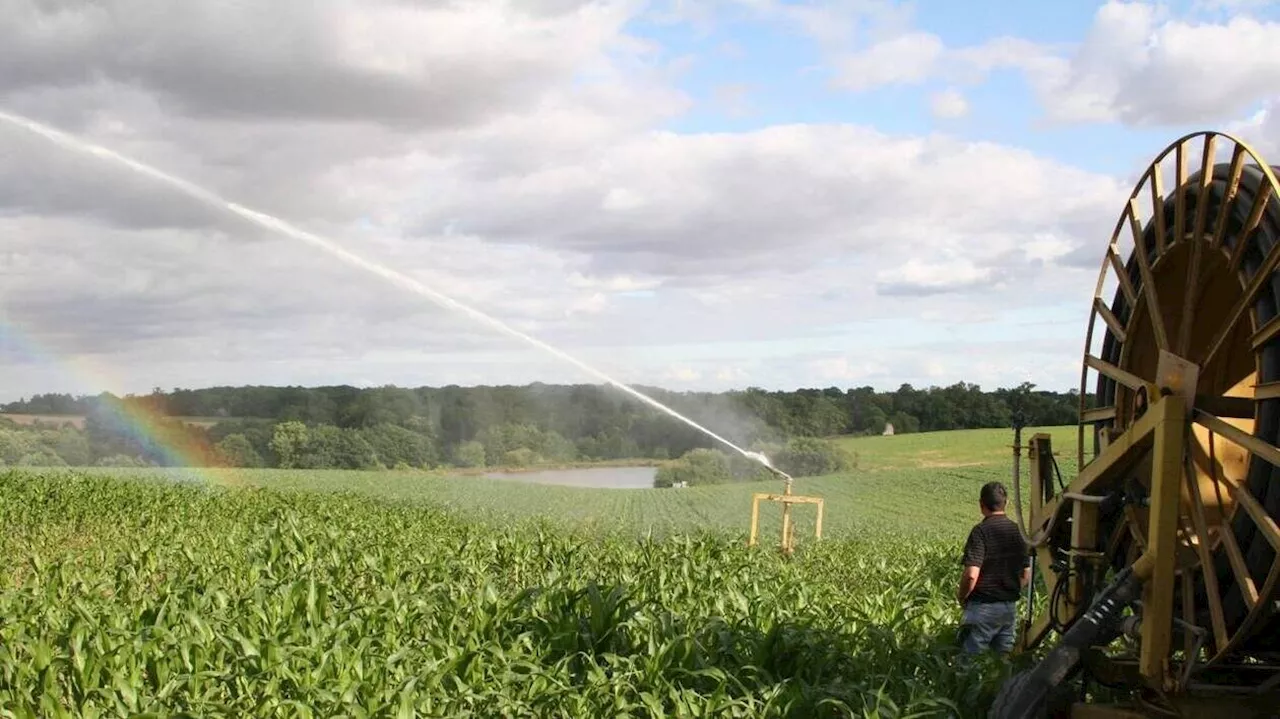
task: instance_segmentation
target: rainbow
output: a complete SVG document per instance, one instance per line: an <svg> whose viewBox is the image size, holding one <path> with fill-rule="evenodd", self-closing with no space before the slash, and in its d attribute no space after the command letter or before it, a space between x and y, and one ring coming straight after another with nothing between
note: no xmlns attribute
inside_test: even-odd
<svg viewBox="0 0 1280 719"><path fill-rule="evenodd" d="M142 398L123 399L104 392L98 396L97 409L93 416L114 433L126 437L142 447L147 455L158 459L163 466L189 468L198 470L211 468L217 464L212 448L195 441L183 429L182 423L167 416ZM9 317L0 315L0 356L16 355L20 358L54 370L81 389L116 385L111 368L84 357L67 357L58 355L36 339L33 333L24 330ZM209 471L197 471L205 480L213 480L214 476Z"/></svg>

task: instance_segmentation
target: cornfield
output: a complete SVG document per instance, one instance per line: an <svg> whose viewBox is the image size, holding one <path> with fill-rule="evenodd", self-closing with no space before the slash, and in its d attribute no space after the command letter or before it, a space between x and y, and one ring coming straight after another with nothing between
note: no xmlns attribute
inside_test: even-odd
<svg viewBox="0 0 1280 719"><path fill-rule="evenodd" d="M736 717L869 717L980 716L1000 682L1013 670L985 657L966 665L954 655L958 545L882 531L809 545L789 561L767 546L749 549L738 534L706 531L656 538L585 530L544 521L496 524L450 510L343 494L296 493L108 478L82 473L0 473L0 717Z"/></svg>

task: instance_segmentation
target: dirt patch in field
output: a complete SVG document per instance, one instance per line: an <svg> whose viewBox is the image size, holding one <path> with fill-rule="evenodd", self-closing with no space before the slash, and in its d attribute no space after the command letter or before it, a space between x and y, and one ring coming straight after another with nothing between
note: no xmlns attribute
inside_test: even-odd
<svg viewBox="0 0 1280 719"><path fill-rule="evenodd" d="M78 429L83 429L85 424L85 417L81 415L54 415L18 414L2 413L0 417L6 418L20 425L29 426L39 423L60 426L68 423Z"/></svg>
<svg viewBox="0 0 1280 719"><path fill-rule="evenodd" d="M0 413L0 417L6 418L20 425L29 426L38 422L61 427L64 424L69 424L78 429L84 430L86 419L85 415L54 415L7 413ZM219 422L234 418L172 417L188 425L206 428L212 427Z"/></svg>

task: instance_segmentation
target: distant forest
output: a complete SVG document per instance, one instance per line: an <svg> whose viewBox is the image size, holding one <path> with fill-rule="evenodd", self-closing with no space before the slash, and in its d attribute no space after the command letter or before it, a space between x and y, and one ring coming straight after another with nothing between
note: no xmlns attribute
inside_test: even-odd
<svg viewBox="0 0 1280 719"><path fill-rule="evenodd" d="M613 460L666 460L699 448L720 449L714 440L650 406L606 386L534 384L524 386L438 387L220 387L125 396L42 394L1 406L6 414L85 416L83 429L55 419L24 425L0 419L0 462L10 465L176 465L330 468L523 466ZM895 433L1009 427L1015 410L1021 410L1028 423L1043 426L1075 423L1079 393L1042 391L1029 384L987 392L972 384L917 389L906 384L891 392L877 392L869 387L767 391L753 388L723 393L680 393L642 386L637 389L743 447L774 448L796 439L883 433L889 424ZM145 430L136 420L151 417Z"/></svg>

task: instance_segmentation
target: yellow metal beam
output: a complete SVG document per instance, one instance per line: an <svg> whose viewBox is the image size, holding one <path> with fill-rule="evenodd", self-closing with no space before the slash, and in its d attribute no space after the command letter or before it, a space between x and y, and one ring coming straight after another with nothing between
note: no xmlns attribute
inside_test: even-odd
<svg viewBox="0 0 1280 719"><path fill-rule="evenodd" d="M1087 494L1096 487L1121 477L1153 444L1156 431L1169 408L1165 405L1171 398L1182 407L1182 399L1157 396L1148 411L1124 432L1116 437L1071 483L1065 491L1070 494ZM1080 528L1073 527L1073 545L1096 546L1096 527L1090 530L1088 513L1096 512L1096 506L1065 499L1061 493L1048 502L1040 503L1044 482L1052 482L1051 478L1041 476L1039 458L1044 453L1053 451L1048 434L1038 433L1031 438L1028 447L1028 457L1031 468L1030 482L1032 490L1029 532L1043 532L1056 514L1069 510L1062 502L1072 502L1072 511L1083 511ZM1024 651L1036 646L1047 634L1049 615L1046 610L1025 632L1018 643ZM1042 547L1036 554L1037 569L1051 588L1057 580L1056 574L1052 569L1052 558ZM1138 560L1134 570L1144 577L1149 576L1152 559L1149 553ZM1062 607L1074 612L1082 611L1085 606Z"/></svg>
<svg viewBox="0 0 1280 719"><path fill-rule="evenodd" d="M759 510L759 502L760 494L753 495L750 529L749 546L755 546L758 532Z"/></svg>
<svg viewBox="0 0 1280 719"><path fill-rule="evenodd" d="M759 524L759 510L761 501L768 501L777 502L783 505L783 520L782 537L780 546L785 553L790 553L793 547L793 528L790 521L789 512L792 505L801 504L807 504L816 506L815 539L821 540L824 516L825 502L823 497L768 493L753 493L752 498L751 525L748 546L753 546L757 543Z"/></svg>
<svg viewBox="0 0 1280 719"><path fill-rule="evenodd" d="M1159 690L1168 689L1168 656L1170 652L1177 542L1183 466L1182 460L1186 428L1185 417L1185 402L1179 394L1162 397L1148 412L1156 418L1153 436L1150 511L1146 556L1152 557L1151 579L1144 584L1139 671L1152 687Z"/></svg>
<svg viewBox="0 0 1280 719"><path fill-rule="evenodd" d="M1099 505L1091 502L1076 501L1074 504L1071 531L1071 550L1096 551L1098 542L1097 532L1098 526ZM1092 598L1085 594L1084 572L1072 573L1068 587L1069 599L1073 614L1086 610Z"/></svg>
<svg viewBox="0 0 1280 719"><path fill-rule="evenodd" d="M1029 497L1027 533L1032 534L1031 527L1037 526L1043 522L1043 507L1044 487L1046 482L1052 483L1051 478L1042 476L1040 458L1042 453L1052 454L1051 434L1043 433L1038 433L1032 436L1027 446L1028 454L1030 498Z"/></svg>
<svg viewBox="0 0 1280 719"><path fill-rule="evenodd" d="M1147 387L1149 393L1155 387L1143 379L1117 366L1090 354L1085 356L1084 361L1086 366L1091 368L1125 386L1135 391L1143 387Z"/></svg>
<svg viewBox="0 0 1280 719"><path fill-rule="evenodd" d="M1068 493L1089 494L1098 485L1116 479L1130 468L1133 462L1146 450L1151 447L1154 431L1161 419L1156 407L1169 399L1156 397L1148 411L1124 432L1113 439L1093 461L1083 468L1067 488ZM1056 513L1065 499L1059 496L1044 505L1042 521Z"/></svg>

